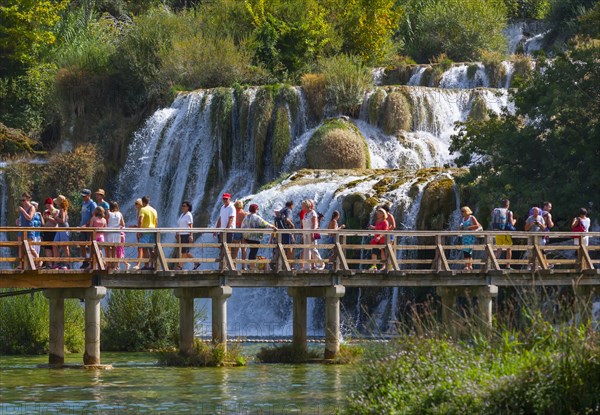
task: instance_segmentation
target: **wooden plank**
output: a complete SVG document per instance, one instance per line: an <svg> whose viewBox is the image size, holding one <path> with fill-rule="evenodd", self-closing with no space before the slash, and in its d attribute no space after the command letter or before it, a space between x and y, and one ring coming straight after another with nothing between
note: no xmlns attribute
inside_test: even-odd
<svg viewBox="0 0 600 415"><path fill-rule="evenodd" d="M389 242L385 244L386 258L386 263L391 263L393 272L394 271L398 271L400 269L399 266L396 256L396 252L394 247Z"/></svg>
<svg viewBox="0 0 600 415"><path fill-rule="evenodd" d="M500 267L494 251L492 246L489 242L485 246L485 255L486 253L485 262L485 267L486 271L491 269L492 270L500 270Z"/></svg>
<svg viewBox="0 0 600 415"><path fill-rule="evenodd" d="M23 245L25 264L25 268L33 270L36 270L36 267L35 262L33 256L31 252L31 248L27 239L23 239Z"/></svg>
<svg viewBox="0 0 600 415"><path fill-rule="evenodd" d="M435 261L436 267L436 271L449 271L450 267L443 248L441 244L442 243L438 243L436 247Z"/></svg>
<svg viewBox="0 0 600 415"><path fill-rule="evenodd" d="M346 258L344 254L344 250L341 244L342 243L336 242L334 246L334 253L336 264L338 264L342 271L348 271L350 270L347 259Z"/></svg>
<svg viewBox="0 0 600 415"><path fill-rule="evenodd" d="M581 243L580 242L579 249L579 256L581 259L579 270L592 269L594 268L594 266L586 246Z"/></svg>
<svg viewBox="0 0 600 415"><path fill-rule="evenodd" d="M103 271L107 270L106 269L105 264L103 260L102 254L99 246L98 245L97 241L93 240L92 243L92 255L93 259L95 259L97 265L97 269Z"/></svg>
<svg viewBox="0 0 600 415"><path fill-rule="evenodd" d="M155 247L157 258L158 265L160 266L162 270L167 271L169 271L169 268L167 259L164 253L164 251L161 243L157 242ZM178 257L177 259L177 263L179 261ZM193 262L199 262L197 261L193 260L195 261Z"/></svg>
<svg viewBox="0 0 600 415"><path fill-rule="evenodd" d="M279 255L279 262L282 266L283 271L291 271L291 267L286 254L284 248L279 238L277 244L277 248Z"/></svg>
<svg viewBox="0 0 600 415"><path fill-rule="evenodd" d="M543 253L539 245L535 244L533 248L533 250L535 257L539 264L542 270L548 270L548 265Z"/></svg>
<svg viewBox="0 0 600 415"><path fill-rule="evenodd" d="M234 270L236 268L235 264L231 255L231 252L227 242L226 241L226 235L223 235L222 249L221 256L222 254L222 259L225 263L221 266L223 267L230 270Z"/></svg>
<svg viewBox="0 0 600 415"><path fill-rule="evenodd" d="M41 275L37 273L26 272L16 274L4 274L0 275L0 288L83 288L92 286L93 274L88 274L54 273Z"/></svg>

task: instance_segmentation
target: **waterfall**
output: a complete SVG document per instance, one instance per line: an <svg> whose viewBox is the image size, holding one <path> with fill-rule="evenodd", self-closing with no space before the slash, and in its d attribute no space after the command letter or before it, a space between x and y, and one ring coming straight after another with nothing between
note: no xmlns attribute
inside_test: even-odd
<svg viewBox="0 0 600 415"><path fill-rule="evenodd" d="M357 194L388 201L405 229L414 228L424 187L441 172L410 175L420 169L453 164L449 151L450 137L456 130L455 122L467 120L475 99L483 101L488 109L499 112L501 107L509 105L506 90L407 87L403 90L412 110L412 122L408 130L389 135L370 123L366 104L373 91L366 95L360 117L352 120L366 139L372 168L385 170L355 171L296 171L306 166L305 148L318 125L311 124L310 109L301 88L250 87L237 90L223 88L179 94L170 107L157 110L134 136L130 145L126 165L119 177L116 194L129 225L135 222L134 200L147 194L159 214L159 226L175 227L181 201L190 200L194 208L195 226L215 224L220 205L220 193L226 191L247 203L257 203L264 218L272 222L274 210L283 206L287 200L314 199L320 212L328 219L334 210L342 210L344 198ZM291 318L291 301L285 290L274 288L238 289L229 301L228 322L231 335L290 335L292 331ZM380 304L369 312L380 313L380 318L370 321L381 329L396 317L400 291L396 290L383 295ZM322 312L322 300L310 300L309 305L309 335L322 335L321 318L313 318ZM277 185L257 192L259 186L272 180L284 172L288 174ZM376 193L373 187L382 181L396 183L393 189ZM192 250L192 255L217 255L216 251L199 253ZM475 75L483 79L484 71L479 66ZM211 235L203 235L200 240L214 242ZM465 73L466 69L459 67L452 73ZM271 253L263 250L258 254L269 257ZM357 322L368 320L358 315Z"/></svg>

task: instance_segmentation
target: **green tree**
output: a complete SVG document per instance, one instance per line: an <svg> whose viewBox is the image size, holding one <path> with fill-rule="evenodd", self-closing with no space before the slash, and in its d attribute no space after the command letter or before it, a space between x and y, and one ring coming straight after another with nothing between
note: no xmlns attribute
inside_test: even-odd
<svg viewBox="0 0 600 415"><path fill-rule="evenodd" d="M551 62L541 62L539 71L532 75L513 96L517 112L511 114L507 109L499 116L491 115L489 121L479 121L471 120L462 125L459 132L453 139L451 150L461 152L456 164L469 167L469 173L463 178L463 182L473 186L480 204L489 207L505 195L510 198L516 211L527 212L531 204L546 200L553 200L555 216L567 220L571 218L579 207L597 207L600 202L600 173L596 167L600 156L600 64L600 47L587 44L573 49L559 56Z"/></svg>
<svg viewBox="0 0 600 415"><path fill-rule="evenodd" d="M426 62L434 57L444 53L454 61L468 61L480 59L482 51L505 51L506 42L502 32L506 22L506 9L504 3L500 0L402 0L401 5L404 17L397 33L397 41L404 46L404 50L411 56L419 62Z"/></svg>
<svg viewBox="0 0 600 415"><path fill-rule="evenodd" d="M56 41L52 28L60 20L60 12L66 8L69 0L4 0L0 8L0 76L18 72L37 61L41 52Z"/></svg>

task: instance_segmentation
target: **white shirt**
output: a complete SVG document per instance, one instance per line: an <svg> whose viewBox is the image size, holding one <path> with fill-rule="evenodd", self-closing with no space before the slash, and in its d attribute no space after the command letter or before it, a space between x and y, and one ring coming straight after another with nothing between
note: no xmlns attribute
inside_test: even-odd
<svg viewBox="0 0 600 415"><path fill-rule="evenodd" d="M193 218L192 214L189 211L184 214L181 214L177 222L177 227L180 228L189 228L192 223L193 225Z"/></svg>
<svg viewBox="0 0 600 415"><path fill-rule="evenodd" d="M121 221L123 217L121 212L120 211L114 212L108 211L108 216L107 227L112 228L119 228Z"/></svg>
<svg viewBox="0 0 600 415"><path fill-rule="evenodd" d="M222 228L226 228L229 221L229 218L233 217L233 218L230 229L235 229L236 227L235 218L236 212L234 207L232 203L227 206L223 205L220 210L220 227Z"/></svg>

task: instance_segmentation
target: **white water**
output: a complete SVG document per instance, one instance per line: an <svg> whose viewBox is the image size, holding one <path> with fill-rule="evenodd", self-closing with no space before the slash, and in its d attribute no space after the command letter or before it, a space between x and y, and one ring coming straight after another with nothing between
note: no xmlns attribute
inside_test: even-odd
<svg viewBox="0 0 600 415"><path fill-rule="evenodd" d="M208 211L209 225L215 223L220 205L219 194L225 191L231 193L234 199L243 199L246 205L251 201L259 204L261 214L272 222L274 207L282 207L287 200L315 199L319 210L329 219L333 210L341 210L341 202L346 195L357 192L367 195L373 195L372 188L382 177L367 178L349 174L318 172L310 179L287 180L275 187L253 195L258 184L256 176L255 141L252 135L252 116L257 88L243 90L243 97L249 104L246 138L242 139L235 95L231 123L235 127L229 151L232 162L230 168L221 153L223 146L211 123L214 96L212 91L197 91L178 96L171 106L157 111L135 135L129 149L126 167L120 175L117 196L129 225L135 221L134 200L144 195L150 196L151 203L159 212L159 226L175 226L181 201L190 200L196 212L202 207ZM506 91L451 89L411 87L408 94L414 109L411 131L402 132L401 140L385 134L378 128L369 124L364 111L360 119L353 120L367 140L373 169L405 168L409 170L451 164L452 158L448 150L451 135L455 132L455 121L466 121L474 96L484 96L489 108L497 112L507 103ZM283 289L240 289L228 300L229 327L231 335L289 335L291 331L291 300ZM296 89L299 99L299 114L292 114L289 108L291 139L289 151L282 164L282 171L295 171L305 166L305 150L314 128L308 128L306 102L300 90ZM394 211L408 212L400 220L410 227L418 213L420 196L425 183L419 186L420 192L414 201L408 197L410 181L393 192L380 196L389 201ZM318 301L309 301L309 334L322 334L321 319L312 317L322 311ZM397 289L380 307L386 317L394 319L398 303ZM214 174L216 164L218 177L211 188L206 188L209 174ZM194 256L217 256L216 252L191 250ZM206 234L200 240L214 242L212 235ZM214 200L204 201L205 194L216 195ZM260 251L259 255L270 257L270 253ZM360 183L341 188L360 179Z"/></svg>

